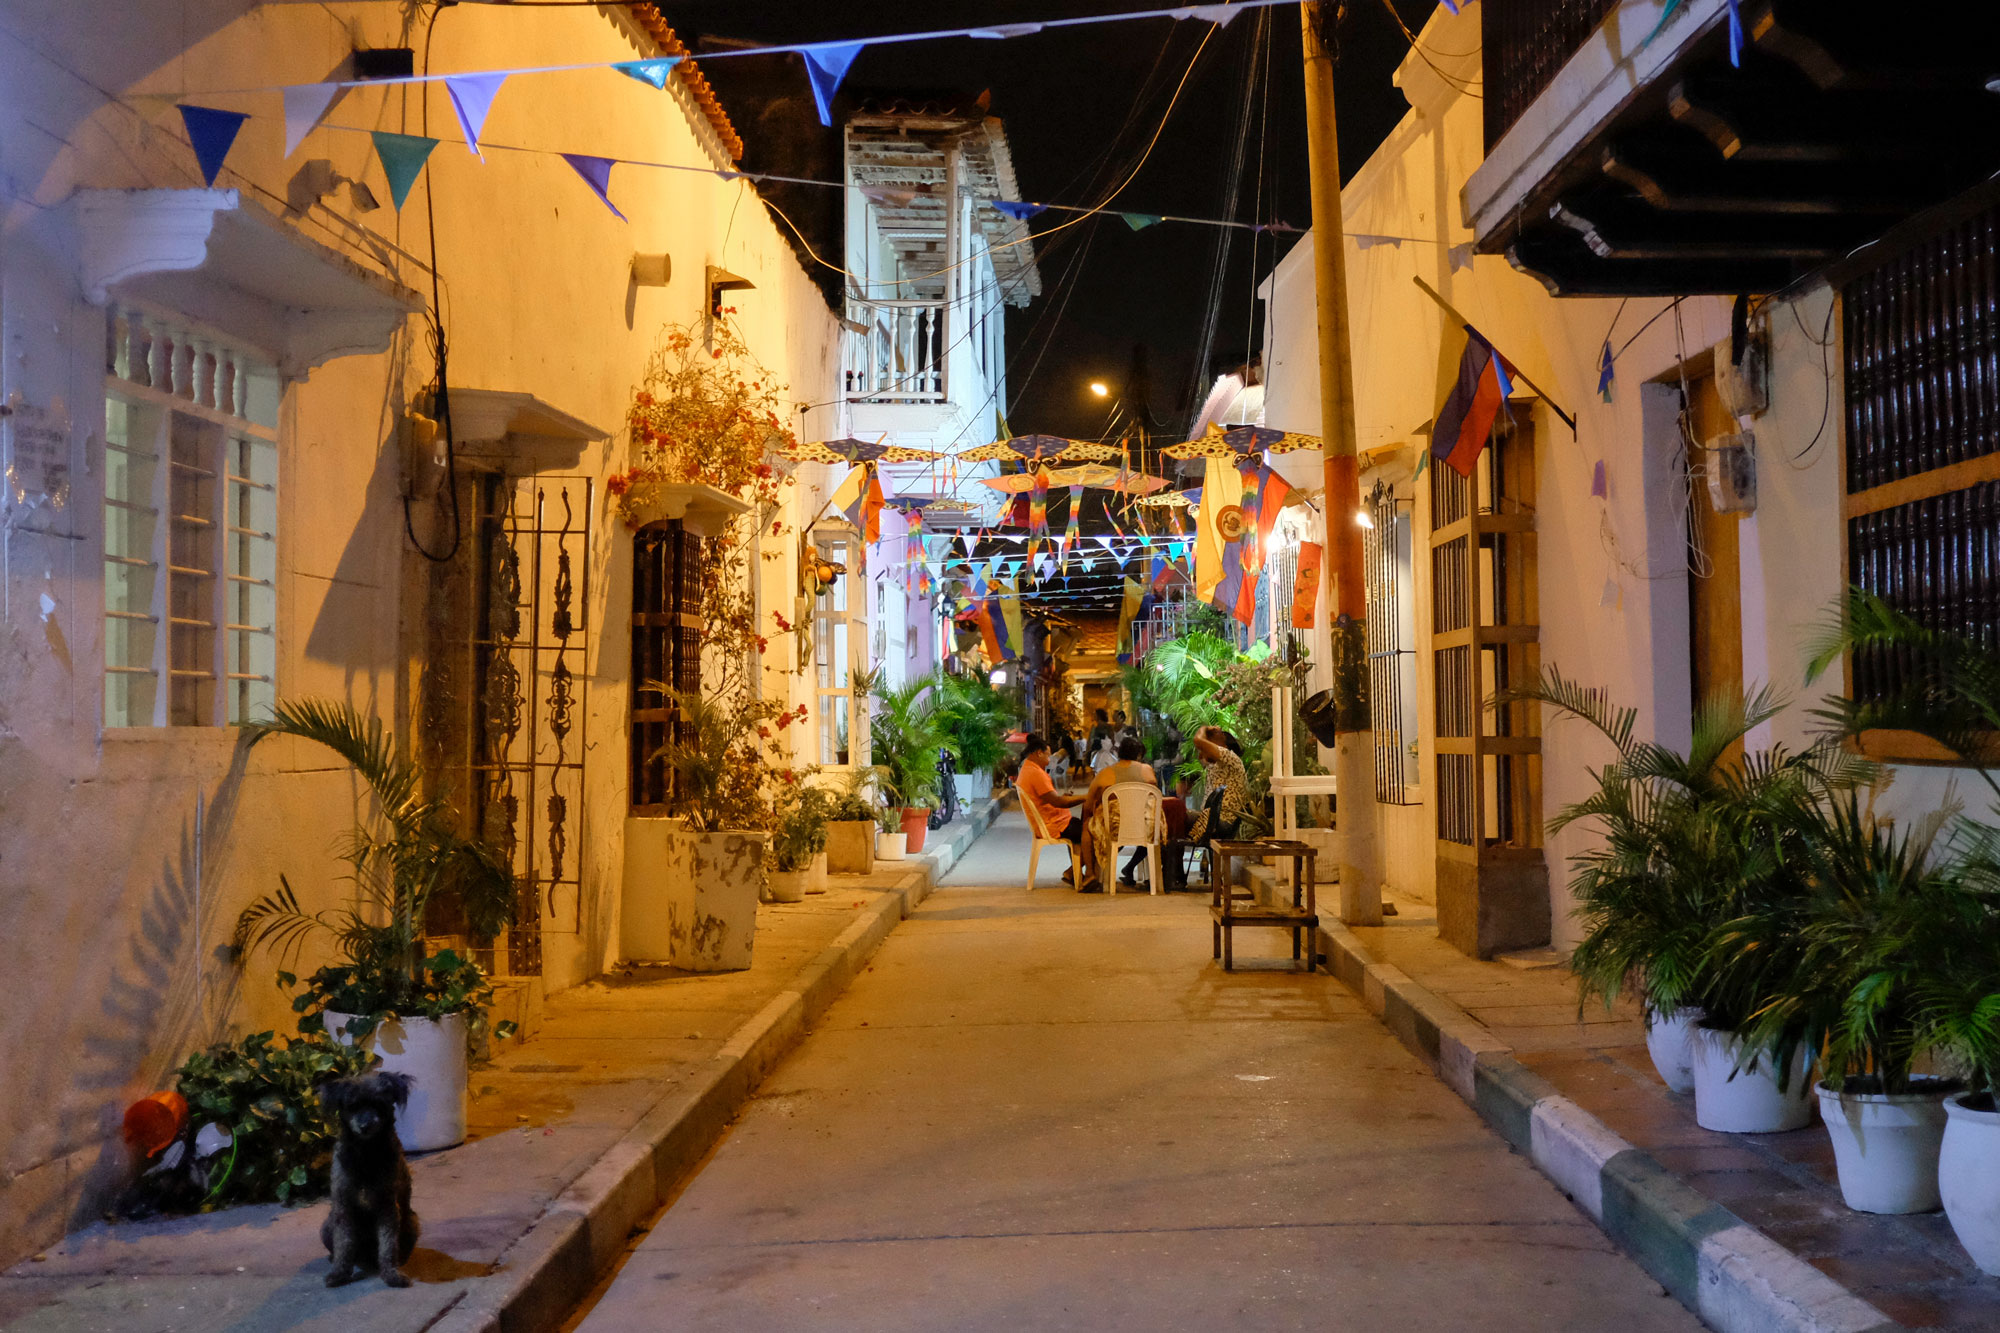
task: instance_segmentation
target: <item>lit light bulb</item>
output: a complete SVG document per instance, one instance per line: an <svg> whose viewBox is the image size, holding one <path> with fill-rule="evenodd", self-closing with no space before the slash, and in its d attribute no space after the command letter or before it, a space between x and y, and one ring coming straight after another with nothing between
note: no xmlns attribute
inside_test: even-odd
<svg viewBox="0 0 2000 1333"><path fill-rule="evenodd" d="M1354 518L1355 523L1362 528L1371 530L1376 526L1366 510L1356 510Z"/></svg>
<svg viewBox="0 0 2000 1333"><path fill-rule="evenodd" d="M1104 382L1098 381L1094 381L1089 384L1090 392L1095 396L1101 398L1107 397L1109 393L1109 388Z"/></svg>
<svg viewBox="0 0 2000 1333"><path fill-rule="evenodd" d="M1004 686L1006 678L1005 668L996 668L989 674L989 683L996 687Z"/></svg>

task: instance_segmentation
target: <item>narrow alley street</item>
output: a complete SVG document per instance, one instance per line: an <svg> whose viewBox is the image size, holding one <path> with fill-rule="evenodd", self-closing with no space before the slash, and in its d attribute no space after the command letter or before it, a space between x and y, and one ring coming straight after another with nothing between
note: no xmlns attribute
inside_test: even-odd
<svg viewBox="0 0 2000 1333"><path fill-rule="evenodd" d="M1021 888L1028 839L1020 814L1008 813L897 932L809 1038L767 1081L706 1166L569 1326L591 1333L646 1329L1013 1328L1694 1329L1700 1325L1421 1065L1332 977L1282 971L1279 933L1243 935L1234 975L1211 963L1204 896L1079 896L1056 884L1060 856L1031 895Z"/></svg>

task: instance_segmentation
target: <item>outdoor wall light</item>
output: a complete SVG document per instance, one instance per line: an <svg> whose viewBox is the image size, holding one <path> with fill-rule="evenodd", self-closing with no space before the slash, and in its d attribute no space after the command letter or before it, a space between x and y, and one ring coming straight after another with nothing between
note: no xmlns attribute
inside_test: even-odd
<svg viewBox="0 0 2000 1333"><path fill-rule="evenodd" d="M1372 530L1375 526L1372 517L1365 509L1357 509L1354 516L1355 523L1362 528Z"/></svg>
<svg viewBox="0 0 2000 1333"><path fill-rule="evenodd" d="M671 279L671 257L666 254L635 254L631 261L631 277L635 285L645 287L666 287Z"/></svg>
<svg viewBox="0 0 2000 1333"><path fill-rule="evenodd" d="M1109 396L1109 388L1103 381L1093 381L1088 386L1091 393L1096 397L1103 398Z"/></svg>
<svg viewBox="0 0 2000 1333"><path fill-rule="evenodd" d="M996 668L989 674L989 683L996 687L1004 686L1006 678L1005 668Z"/></svg>

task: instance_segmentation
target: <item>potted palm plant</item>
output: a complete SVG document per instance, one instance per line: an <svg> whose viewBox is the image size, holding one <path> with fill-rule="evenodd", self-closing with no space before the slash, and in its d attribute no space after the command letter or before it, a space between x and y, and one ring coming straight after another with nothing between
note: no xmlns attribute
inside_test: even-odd
<svg viewBox="0 0 2000 1333"><path fill-rule="evenodd" d="M1967 841L1949 828L1956 812L1940 810L1900 835L1871 814L1852 791L1838 799L1799 807L1808 891L1794 902L1770 905L1719 930L1716 948L1749 980L1757 1005L1743 1028L1747 1039L1784 1057L1795 1047L1819 1051L1819 1104L1835 1153L1843 1196L1851 1209L1880 1213L1923 1212L1939 1207L1938 1156L1947 1118L1942 1101L1958 1085L1914 1070L1930 1039L1918 1017L1924 989L1966 940L1979 938L1990 926L1989 909L1970 880L1976 865Z"/></svg>
<svg viewBox="0 0 2000 1333"><path fill-rule="evenodd" d="M1994 777L1995 738L2000 735L2000 656L1958 634L1929 629L1866 591L1852 589L1814 648L1809 670L1814 679L1847 655L1893 653L1902 665L1896 686L1880 698L1828 698L1817 713L1837 735L1857 741L1873 732L1903 731L1931 741L1945 757L1970 765L1992 795L1986 818L1959 822L1943 855L1935 858L1936 873L1952 875L1960 892L1944 900L1935 930L1923 932L1922 963L1890 991L1915 1031L1910 1043L1965 1080L1967 1090L1945 1098L1946 1123L1939 1152L1939 1199L1958 1239L1983 1272L2000 1276L2000 847L1996 847L1993 812L2000 809L2000 782Z"/></svg>
<svg viewBox="0 0 2000 1333"><path fill-rule="evenodd" d="M873 764L886 771L890 794L900 808L900 825L909 854L923 851L930 810L939 793L938 759L942 751L956 752L956 745L947 726L938 676L932 675L875 692L880 706L870 717Z"/></svg>
<svg viewBox="0 0 2000 1333"><path fill-rule="evenodd" d="M960 771L955 775L960 801L968 804L991 793L993 771L1007 755L1002 738L1012 727L1015 712L1007 698L984 677L947 675L940 677L941 712Z"/></svg>
<svg viewBox="0 0 2000 1333"><path fill-rule="evenodd" d="M1853 783L1858 765L1830 742L1797 753L1775 748L1738 763L1729 758L1740 739L1783 707L1771 692L1713 698L1697 710L1687 753L1635 738L1636 710L1613 707L1601 691L1583 687L1550 668L1537 681L1502 698L1531 699L1590 724L1612 741L1617 758L1592 774L1597 790L1552 818L1550 830L1594 820L1601 840L1573 860L1572 888L1584 934L1569 962L1579 981L1579 1004L1637 993L1649 1023L1649 1047L1664 1080L1677 1091L1695 1091L1697 1120L1703 1127L1726 1132L1766 1132L1803 1126L1812 1112L1801 1046L1784 1066L1740 1031L1756 1008L1749 969L1714 947L1717 929L1766 905L1797 896L1798 832L1773 813Z"/></svg>
<svg viewBox="0 0 2000 1333"><path fill-rule="evenodd" d="M345 852L356 892L350 904L338 910L307 912L287 879L240 914L233 939L239 958L268 947L287 963L315 936L330 940L340 961L314 971L292 1003L304 1031L323 1030L336 1040L373 1050L389 1070L412 1076L411 1100L397 1118L399 1136L408 1150L449 1147L465 1137L468 1045L483 1024L493 989L476 961L451 949L431 951L426 936L427 911L439 894L456 896L475 935L490 939L506 926L513 910L516 886L508 867L483 843L462 836L449 803L426 792L425 774L396 745L379 722L344 703L304 699L277 704L270 719L242 726L246 749L278 734L322 744L346 760L370 790L374 809L354 827ZM280 971L280 985L295 986L291 973ZM506 1037L513 1025L501 1024L494 1033Z"/></svg>
<svg viewBox="0 0 2000 1333"><path fill-rule="evenodd" d="M677 825L651 820L641 834L657 844L646 859L657 872L627 883L621 923L621 942L626 959L661 961L688 971L741 971L751 965L758 901L765 887L764 860L771 816L764 790L765 770L755 734L772 708L752 703L734 704L656 686L672 698L680 719L678 735L657 751L674 774L673 807L678 813Z"/></svg>

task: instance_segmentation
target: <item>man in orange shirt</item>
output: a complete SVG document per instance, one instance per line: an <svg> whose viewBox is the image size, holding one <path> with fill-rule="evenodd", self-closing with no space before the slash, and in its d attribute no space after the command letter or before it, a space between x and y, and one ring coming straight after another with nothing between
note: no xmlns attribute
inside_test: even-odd
<svg viewBox="0 0 2000 1333"><path fill-rule="evenodd" d="M1052 837L1062 838L1081 847L1084 821L1071 815L1070 809L1083 803L1085 797L1059 794L1046 769L1050 751L1047 741L1037 733L1030 733L1026 738L1017 785L1023 801L1033 801L1043 823ZM1064 880L1073 882L1073 872L1065 871Z"/></svg>

